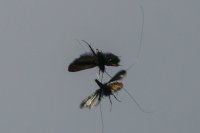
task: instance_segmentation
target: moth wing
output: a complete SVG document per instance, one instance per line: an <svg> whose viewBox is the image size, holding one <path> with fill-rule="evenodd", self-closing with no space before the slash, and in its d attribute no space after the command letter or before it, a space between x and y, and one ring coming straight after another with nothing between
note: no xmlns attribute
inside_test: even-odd
<svg viewBox="0 0 200 133"><path fill-rule="evenodd" d="M109 81L108 83L111 82L115 81L120 80L125 77L127 72L125 71L127 70L121 70L115 74Z"/></svg>
<svg viewBox="0 0 200 133"><path fill-rule="evenodd" d="M100 102L100 97L99 99L100 95L99 90L96 91L86 98L81 102L80 107L81 109L85 108L89 108L90 109L95 106L97 106Z"/></svg>
<svg viewBox="0 0 200 133"><path fill-rule="evenodd" d="M123 83L119 82L112 82L106 85L109 87L109 88L113 93L118 91L122 89L123 87Z"/></svg>
<svg viewBox="0 0 200 133"><path fill-rule="evenodd" d="M98 62L96 57L94 55L90 54L84 54L82 55L78 58L73 61L68 67L68 71L71 72L75 72L87 69L92 68L96 66L97 66L98 63L96 62Z"/></svg>

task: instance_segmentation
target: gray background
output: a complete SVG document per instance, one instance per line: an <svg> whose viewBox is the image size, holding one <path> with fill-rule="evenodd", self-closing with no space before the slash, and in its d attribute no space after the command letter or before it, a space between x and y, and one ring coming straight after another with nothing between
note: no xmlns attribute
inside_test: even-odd
<svg viewBox="0 0 200 133"><path fill-rule="evenodd" d="M76 40L85 40L91 43L94 48L98 48L105 52L112 52L122 57L121 67L117 68L107 68L107 71L112 75L121 68L128 68L133 62L139 62L133 68L128 71L128 75L123 81L128 90L137 100L144 109L148 111L153 111L153 114L146 114L140 111L123 90L119 92L118 97L122 102L120 103L113 99L113 107L111 112L109 111L110 107L109 100L105 97L102 102L102 108L105 128L103 132L108 133L112 132L119 133L190 133L188 132L196 133L200 132L200 103L199 105L200 97L200 63L199 59L200 55L200 15L199 0L96 0L0 0L0 133L72 133L101 132L101 125L99 107L94 108L90 110L86 109L79 109L79 102L98 88L94 81L98 69L96 68L75 73L68 73L67 67L71 61L89 49L85 46L80 46ZM139 4L143 6L145 14L145 21L142 48L138 59L136 55L139 45L142 17Z"/></svg>

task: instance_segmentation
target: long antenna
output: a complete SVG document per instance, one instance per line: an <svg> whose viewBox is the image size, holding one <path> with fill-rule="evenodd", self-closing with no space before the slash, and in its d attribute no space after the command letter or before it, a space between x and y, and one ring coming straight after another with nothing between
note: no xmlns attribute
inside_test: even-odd
<svg viewBox="0 0 200 133"><path fill-rule="evenodd" d="M144 22L144 11L143 6L139 4L141 12L142 12L142 25L140 34L139 47L136 57L138 60L141 52L142 44L143 36ZM136 100L128 91L127 89L123 88L124 90L128 95L135 103L142 112L147 113L153 113L151 112L145 111ZM137 64L137 62L132 64L125 70L128 70L132 68L133 66Z"/></svg>
<svg viewBox="0 0 200 133"><path fill-rule="evenodd" d="M96 54L92 47L91 46L87 41L83 40L80 40L87 44L94 55L96 56Z"/></svg>
<svg viewBox="0 0 200 133"><path fill-rule="evenodd" d="M86 54L87 52L85 48L78 39L75 39L84 50Z"/></svg>
<svg viewBox="0 0 200 133"><path fill-rule="evenodd" d="M139 56L141 52L142 43L143 37L144 21L144 10L142 5L138 5L140 6L140 9L142 13L142 25L140 35L139 45L139 49L136 57L139 58Z"/></svg>
<svg viewBox="0 0 200 133"><path fill-rule="evenodd" d="M141 52L142 46L143 35L144 23L144 11L143 6L139 4L142 15L142 22L140 35L139 46L136 56L137 60L136 62L131 64L127 70L131 68L138 63L139 57Z"/></svg>

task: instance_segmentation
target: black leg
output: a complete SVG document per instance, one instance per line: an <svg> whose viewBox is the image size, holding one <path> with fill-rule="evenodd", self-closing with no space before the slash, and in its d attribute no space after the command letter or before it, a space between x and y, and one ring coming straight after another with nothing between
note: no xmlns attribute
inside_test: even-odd
<svg viewBox="0 0 200 133"><path fill-rule="evenodd" d="M110 97L109 95L110 105L111 103L110 112L112 109L112 102Z"/></svg>
<svg viewBox="0 0 200 133"><path fill-rule="evenodd" d="M122 102L113 94L112 94L117 101L120 102Z"/></svg>

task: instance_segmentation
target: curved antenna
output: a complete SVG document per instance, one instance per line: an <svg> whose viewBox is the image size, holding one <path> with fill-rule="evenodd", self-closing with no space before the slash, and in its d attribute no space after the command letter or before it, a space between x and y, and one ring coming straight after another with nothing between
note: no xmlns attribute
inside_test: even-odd
<svg viewBox="0 0 200 133"><path fill-rule="evenodd" d="M144 11L143 6L139 4L141 12L142 12L142 25L140 34L139 47L136 57L138 60L141 52L142 46L143 35L144 25ZM146 111L143 109L133 96L129 93L127 89L123 88L124 90L128 95L135 103L142 112L147 113L151 113L153 112ZM130 69L135 65L137 64L137 62L132 64L126 69L128 71Z"/></svg>
<svg viewBox="0 0 200 133"><path fill-rule="evenodd" d="M138 62L142 47L143 34L144 24L144 10L142 5L138 5L140 6L140 9L142 13L142 23L140 35L139 46L136 56L137 60L136 62L131 64L126 70L127 71L133 67L134 67L134 64L135 66Z"/></svg>
<svg viewBox="0 0 200 133"><path fill-rule="evenodd" d="M127 89L123 88L124 90L128 95L135 103L138 107L143 113L151 113L153 112L146 111L143 109L133 96L129 93Z"/></svg>
<svg viewBox="0 0 200 133"><path fill-rule="evenodd" d="M86 54L87 52L87 50L85 48L78 39L75 39L84 50Z"/></svg>
<svg viewBox="0 0 200 133"><path fill-rule="evenodd" d="M143 35L144 25L144 11L143 6L139 4L141 12L142 12L142 22L140 35L139 46L136 56L137 61L136 62L131 64L127 69L128 70L138 63L139 57L141 52L142 46Z"/></svg>
<svg viewBox="0 0 200 133"><path fill-rule="evenodd" d="M140 6L140 9L142 13L142 25L140 35L139 45L139 49L136 57L139 58L139 56L141 52L142 44L143 36L144 22L144 10L142 5L138 5Z"/></svg>
<svg viewBox="0 0 200 133"><path fill-rule="evenodd" d="M96 54L91 46L87 41L83 40L80 40L87 44L94 55L96 56Z"/></svg>

